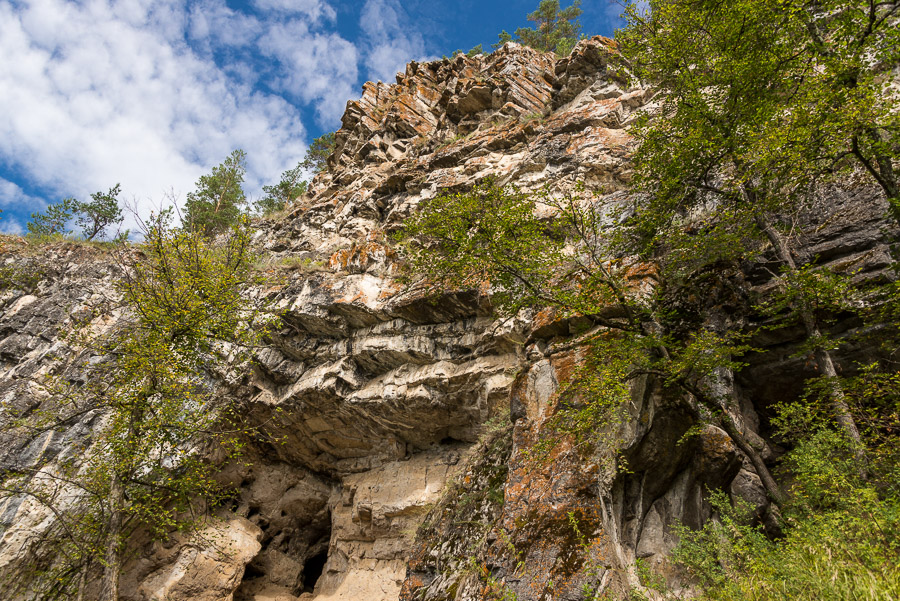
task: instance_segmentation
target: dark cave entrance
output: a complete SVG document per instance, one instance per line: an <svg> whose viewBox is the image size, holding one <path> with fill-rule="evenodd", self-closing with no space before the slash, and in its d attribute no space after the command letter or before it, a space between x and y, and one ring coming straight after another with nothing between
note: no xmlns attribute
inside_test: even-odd
<svg viewBox="0 0 900 601"><path fill-rule="evenodd" d="M304 564L302 580L303 580L303 593L312 593L318 580L321 576L328 558L327 549L308 559Z"/></svg>
<svg viewBox="0 0 900 601"><path fill-rule="evenodd" d="M295 596L313 592L325 569L331 535L331 514L325 507L310 521L308 513L299 515L283 510L271 511L264 507L251 506L247 510L247 519L259 526L263 534L261 539L262 547L257 555L245 567L243 578L233 597L234 601L253 601L261 593L272 594L272 591Z"/></svg>

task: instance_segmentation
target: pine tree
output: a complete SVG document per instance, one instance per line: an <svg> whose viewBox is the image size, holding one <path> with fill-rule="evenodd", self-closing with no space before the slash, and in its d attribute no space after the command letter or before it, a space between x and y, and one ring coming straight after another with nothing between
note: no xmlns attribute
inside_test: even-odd
<svg viewBox="0 0 900 601"><path fill-rule="evenodd" d="M578 39L581 27L577 19L583 12L580 8L580 0L575 0L570 7L561 10L559 0L541 0L536 10L528 15L527 19L536 24L534 28L520 28L515 31L516 41L541 51L546 52L553 51L559 56L565 56L571 51ZM500 40L502 45L505 32L502 32Z"/></svg>
<svg viewBox="0 0 900 601"><path fill-rule="evenodd" d="M82 236L89 241L104 235L107 227L122 222L123 218L121 209L119 205L118 196L121 192L121 184L117 184L106 193L98 192L91 194L91 202L78 202L76 210L79 215L76 220L76 224L82 228Z"/></svg>
<svg viewBox="0 0 900 601"><path fill-rule="evenodd" d="M69 197L48 206L44 212L31 213L32 221L26 224L28 235L34 237L64 236L71 232L65 228L78 208L79 204L75 198Z"/></svg>
<svg viewBox="0 0 900 601"><path fill-rule="evenodd" d="M246 197L241 185L246 171L246 153L239 149L233 151L221 164L213 168L211 173L200 177L196 184L196 189L187 195L183 220L186 228L210 236L221 233L238 222L246 207Z"/></svg>

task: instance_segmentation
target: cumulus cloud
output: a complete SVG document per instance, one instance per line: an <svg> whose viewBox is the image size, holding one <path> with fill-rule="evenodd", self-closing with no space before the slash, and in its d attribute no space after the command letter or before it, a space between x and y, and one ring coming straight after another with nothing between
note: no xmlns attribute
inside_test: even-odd
<svg viewBox="0 0 900 601"><path fill-rule="evenodd" d="M307 16L316 21L320 19L326 19L332 21L336 18L336 12L330 5L320 0L253 0L253 5L260 10L273 10L288 14L297 15L302 14Z"/></svg>
<svg viewBox="0 0 900 601"><path fill-rule="evenodd" d="M192 41L208 52L214 47L219 48L240 48L252 45L263 31L263 24L255 16L236 11L228 7L224 0L202 0L191 5L189 11L189 21L188 32Z"/></svg>
<svg viewBox="0 0 900 601"><path fill-rule="evenodd" d="M231 10L223 0L126 0L76 3L63 0L0 1L0 74L0 163L46 191L82 198L121 182L125 195L136 199L139 208L150 208L169 189L182 198L198 177L223 160L236 147L248 152L247 189L252 193L303 157L307 137L299 104L311 104L322 119L335 120L357 85L356 48L337 34L314 30L315 25L335 18L334 10L320 0L255 0L256 8L277 11L278 19ZM21 187L2 179L0 203L26 202ZM259 50L241 54L248 47L263 48L268 63L258 65ZM267 86L257 86L261 71L272 82Z"/></svg>
<svg viewBox="0 0 900 601"><path fill-rule="evenodd" d="M0 177L0 210L5 211L0 217L0 233L7 234L22 234L25 230L25 225L19 215L23 214L27 215L44 209L46 205L41 199L28 195L15 183ZM11 214L9 209L15 209L18 215Z"/></svg>
<svg viewBox="0 0 900 601"><path fill-rule="evenodd" d="M397 73L403 71L407 62L414 60L424 61L435 57L426 56L424 38L407 22L408 18L398 0L366 0L360 19L360 26L369 41L365 59L368 78L391 82Z"/></svg>
<svg viewBox="0 0 900 601"><path fill-rule="evenodd" d="M135 199L138 208L147 213L168 193L182 200L198 179L237 147L247 151L248 169L245 189L253 196L302 158L309 137L302 121L308 118L329 129L336 125L348 99L358 97L362 77L389 81L410 60L427 60L423 37L413 25L399 0L367 0L354 6L359 11L361 39L355 45L337 33L337 13L329 0L253 0L241 10L221 0L0 0L0 117L0 207L7 207L2 228L16 230L11 214L41 209L41 201L22 190L41 190L51 201L69 195L82 199L121 182L124 196Z"/></svg>
<svg viewBox="0 0 900 601"><path fill-rule="evenodd" d="M355 46L335 33L311 32L304 22L293 20L285 23L274 24L260 42L260 49L266 55L278 61L283 67L273 82L283 91L304 103L314 103L320 122L336 122L342 114L347 100L357 94L358 68L358 54Z"/></svg>

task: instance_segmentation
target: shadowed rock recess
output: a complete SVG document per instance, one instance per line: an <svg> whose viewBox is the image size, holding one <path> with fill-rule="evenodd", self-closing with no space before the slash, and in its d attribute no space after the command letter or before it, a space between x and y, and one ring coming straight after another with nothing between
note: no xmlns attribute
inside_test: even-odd
<svg viewBox="0 0 900 601"><path fill-rule="evenodd" d="M328 166L286 215L259 223L255 243L279 278L273 286L253 293L270 295L285 318L251 372L221 385L221 394L245 398L263 432L239 465L224 466L223 480L240 486L233 504L191 538L136 546L122 574L122 600L236 600L243 601L449 599L583 599L585 586L621 599L638 583L634 560L640 558L679 585L665 558L676 542L669 527L677 520L695 527L711 517L707 491L718 487L766 512L766 495L750 463L723 432L711 425L682 441L695 419L648 381L638 383L618 440L629 471L616 473L600 458L588 462L562 444L549 461L536 464L527 458L557 389L581 358L572 324L539 314L496 320L486 297L474 291L453 292L436 299L398 282L399 258L387 238L423 201L448 190L465 190L487 177L528 190L566 191L581 182L613 201L628 193L631 143L627 127L652 98L648 89L629 87L610 40L595 36L562 59L511 43L492 54L409 64L394 84L366 83L360 100L348 103ZM38 408L44 399L35 383L46 373L81 381L83 360L58 335L75 316L96 313L95 323L112 328L119 314L112 282L118 269L102 251L78 245L26 246L7 240L0 261L33 272L34 285L6 287L0 297L0 401L18 410ZM824 263L853 265L859 278L882 278L890 261L877 193L852 183L829 191L803 250ZM786 329L767 333L767 352L755 354L736 380L740 398L733 416L768 460L780 451L766 437L767 406L792 394L809 367L791 354L802 333ZM12 497L0 504L0 575L15 574L54 516L32 499ZM28 440L0 441L2 465L49 465L86 444L102 416L88 413L68 429ZM761 268L742 279L741 286L765 288L770 273ZM857 344L840 357L845 363L873 352Z"/></svg>

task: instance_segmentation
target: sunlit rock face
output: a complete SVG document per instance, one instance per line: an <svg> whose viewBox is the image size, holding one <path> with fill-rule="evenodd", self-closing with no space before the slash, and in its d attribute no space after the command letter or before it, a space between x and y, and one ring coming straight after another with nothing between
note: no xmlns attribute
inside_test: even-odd
<svg viewBox="0 0 900 601"><path fill-rule="evenodd" d="M674 521L697 526L710 517L708 490L716 486L747 500L765 516L767 499L749 463L720 430L710 425L685 438L695 419L648 381L635 381L628 417L612 434L630 471L618 474L601 451L591 460L562 444L544 464L529 456L559 388L584 357L576 338L580 325L543 312L498 320L482 291L449 291L437 299L399 281L400 259L389 238L422 201L446 191L464 190L488 178L526 190L568 191L581 181L604 202L617 202L628 195L632 141L626 129L640 112L653 106L650 91L630 86L613 41L599 37L582 42L563 60L512 43L491 54L408 65L395 84L367 83L360 100L349 102L329 165L285 216L259 223L255 241L272 284L251 293L269 296L283 316L282 326L257 354L256 366L221 384L221 395L240 398L262 433L240 464L222 465L222 480L238 487L234 500L194 535L146 545L138 539L122 576L122 598L130 601L224 599L236 601L482 599L510 590L519 599L578 599L585 586L624 596L637 577L628 567L638 557L666 572ZM44 400L36 381L45 373L60 373L73 382L83 379L83 355L59 337L74 315L97 313L92 327L114 328L120 310L113 282L119 267L102 251L67 245L35 249L7 240L0 261L34 270L34 286L5 288L0 297L0 400L19 410L39 407ZM864 186L829 191L814 234L803 249L827 262L853 264L859 277L881 277L889 261L880 212L871 210L874 194ZM780 330L764 342L776 351L757 355L737 378L741 394L733 415L768 458L779 451L768 443L758 413L793 385L804 366L789 352L800 333ZM35 545L53 523L53 514L32 499L10 498L0 504L0 574L24 574ZM85 445L103 416L88 414L64 432L0 443L1 465L45 466ZM769 275L757 268L740 285L765 290Z"/></svg>

